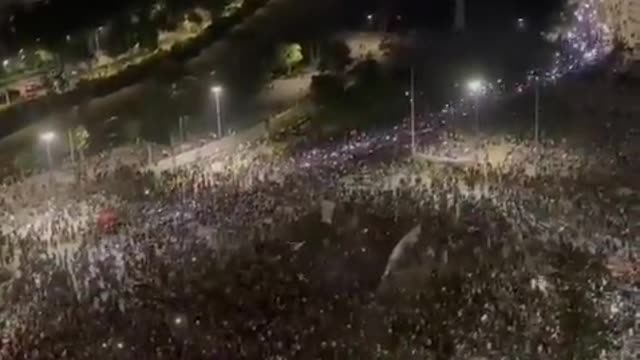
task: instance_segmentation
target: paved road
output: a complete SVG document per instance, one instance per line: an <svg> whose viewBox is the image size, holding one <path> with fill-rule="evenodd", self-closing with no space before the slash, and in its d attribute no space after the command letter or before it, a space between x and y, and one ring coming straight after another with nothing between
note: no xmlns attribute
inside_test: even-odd
<svg viewBox="0 0 640 360"><path fill-rule="evenodd" d="M242 23L233 28L225 39L214 43L201 51L199 55L186 63L185 67L191 78L204 82L210 81L210 75L213 69L220 70L238 65L236 59L255 56L255 49L273 45L278 42L291 41L291 34L299 33L301 25L315 22L319 24L334 13L337 6L341 5L340 0L333 0L313 2L290 0L272 0ZM113 93L103 97L93 99L80 105L81 112L80 116L73 108L43 116L42 121L23 130L3 141L8 146L30 142L39 129L54 126L62 122L73 122L79 116L86 118L106 118L119 112L126 112L131 108L137 106L142 98L157 85L151 79L121 89Z"/></svg>
<svg viewBox="0 0 640 360"><path fill-rule="evenodd" d="M259 123L236 134L224 138L218 141L213 141L204 145L177 155L178 156L163 159L149 168L158 172L173 169L171 168L187 165L198 161L202 159L223 156L234 151L242 144L252 142L260 139L268 135L265 123ZM278 128L291 116L306 111L307 107L304 104L286 111L271 119L270 124L271 128Z"/></svg>

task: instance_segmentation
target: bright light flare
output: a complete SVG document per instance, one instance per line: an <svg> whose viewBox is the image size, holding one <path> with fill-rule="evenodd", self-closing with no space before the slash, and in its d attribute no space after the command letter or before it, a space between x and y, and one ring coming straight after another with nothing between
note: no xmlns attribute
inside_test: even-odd
<svg viewBox="0 0 640 360"><path fill-rule="evenodd" d="M54 132L50 131L43 133L40 135L40 139L45 142L48 143L52 141L56 138L56 134Z"/></svg>
<svg viewBox="0 0 640 360"><path fill-rule="evenodd" d="M474 79L474 80L469 81L467 85L468 90L473 94L478 94L483 91L485 86L483 81L478 79Z"/></svg>

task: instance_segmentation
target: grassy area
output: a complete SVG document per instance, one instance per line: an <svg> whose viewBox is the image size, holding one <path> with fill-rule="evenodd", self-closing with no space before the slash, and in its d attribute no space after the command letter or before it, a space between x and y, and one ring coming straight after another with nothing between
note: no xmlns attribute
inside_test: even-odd
<svg viewBox="0 0 640 360"><path fill-rule="evenodd" d="M52 71L57 69L60 65L55 64L46 67L42 67L34 69L31 69L10 74L11 75L1 78L0 79L0 87L5 87L9 85L13 84L19 81L27 79L33 77L46 74Z"/></svg>

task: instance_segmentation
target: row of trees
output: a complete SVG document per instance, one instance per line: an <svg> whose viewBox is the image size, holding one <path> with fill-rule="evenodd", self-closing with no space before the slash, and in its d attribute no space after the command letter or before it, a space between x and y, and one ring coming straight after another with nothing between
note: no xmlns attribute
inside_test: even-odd
<svg viewBox="0 0 640 360"><path fill-rule="evenodd" d="M328 40L317 44L313 43L305 47L298 43L290 43L279 45L277 53L277 58L276 71L285 72L288 76L299 66L305 64L322 72L342 73L353 61L350 55L350 49L343 41L337 40Z"/></svg>

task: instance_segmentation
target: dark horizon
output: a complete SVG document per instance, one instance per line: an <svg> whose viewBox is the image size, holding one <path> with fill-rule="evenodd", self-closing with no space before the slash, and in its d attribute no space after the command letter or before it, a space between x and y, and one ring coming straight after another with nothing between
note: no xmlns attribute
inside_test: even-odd
<svg viewBox="0 0 640 360"><path fill-rule="evenodd" d="M138 8L151 5L151 0L116 1L98 0L89 2L81 0L50 0L34 3L29 6L22 6L18 3L7 4L0 12L0 42L13 49L22 47L25 43L34 42L39 38L46 44L54 38L78 31L97 27L125 9ZM402 27L415 27L432 29L440 31L450 29L453 21L454 0L434 0L430 1L414 0L346 0L351 2L345 8L350 9L349 14L342 14L354 22L370 11L387 16L391 24L398 14L402 19ZM467 1L467 23L470 31L487 30L505 30L512 26L517 18L525 18L527 23L537 28L543 28L547 26L553 14L561 8L566 0L530 0L517 2L506 0L487 0L482 2ZM201 0L190 0L186 3L198 4ZM14 18L10 23L9 18ZM179 3L184 6L184 2Z"/></svg>

